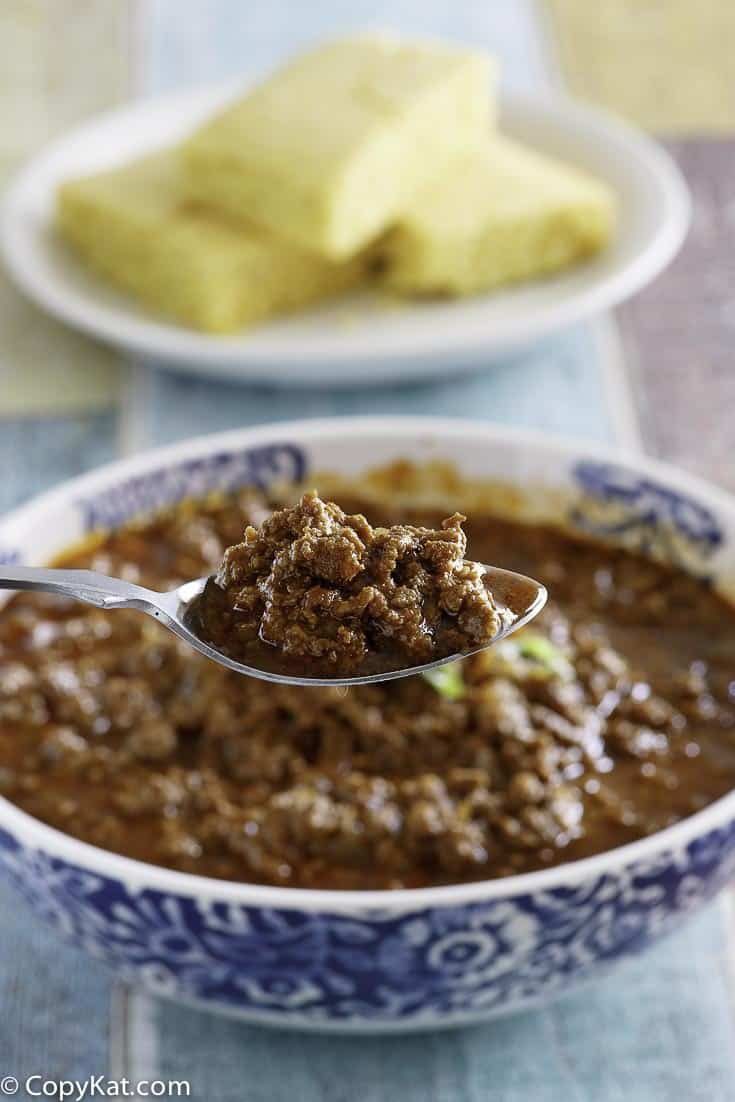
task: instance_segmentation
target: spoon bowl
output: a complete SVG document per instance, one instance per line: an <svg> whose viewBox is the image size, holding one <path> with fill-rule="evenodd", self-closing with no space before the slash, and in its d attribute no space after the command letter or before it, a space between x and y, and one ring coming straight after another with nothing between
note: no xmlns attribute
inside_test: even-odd
<svg viewBox="0 0 735 1102"><path fill-rule="evenodd" d="M87 570L40 568L13 565L0 568L0 589L40 591L54 593L105 609L132 608L152 616L202 655L237 673L275 683L311 687L328 687L361 685L421 674L487 649L525 625L541 611L547 601L547 591L543 585L523 575L491 566L484 566L484 579L499 609L505 613L502 627L489 642L464 652L448 655L424 664L352 677L300 677L242 664L202 639L194 628L197 602L209 580L207 576L189 581L170 591L157 592L127 581Z"/></svg>

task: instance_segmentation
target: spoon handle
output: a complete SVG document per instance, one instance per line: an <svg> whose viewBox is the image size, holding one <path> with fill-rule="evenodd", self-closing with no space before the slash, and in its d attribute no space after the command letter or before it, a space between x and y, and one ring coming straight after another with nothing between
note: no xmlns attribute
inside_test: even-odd
<svg viewBox="0 0 735 1102"><path fill-rule="evenodd" d="M88 570L39 568L12 565L0 567L0 589L40 591L58 594L102 608L134 608L149 611L151 606L157 604L158 594L135 584Z"/></svg>

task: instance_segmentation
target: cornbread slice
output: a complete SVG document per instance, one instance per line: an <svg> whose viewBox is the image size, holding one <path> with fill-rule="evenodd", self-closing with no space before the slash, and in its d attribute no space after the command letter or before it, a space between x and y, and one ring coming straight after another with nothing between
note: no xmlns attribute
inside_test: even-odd
<svg viewBox="0 0 735 1102"><path fill-rule="evenodd" d="M416 189L458 152L485 144L490 123L490 59L478 53L434 42L406 42L388 35L364 36L331 42L305 53L197 131L182 149L191 194L236 215L248 217L303 245L334 258L347 258L382 232L409 203Z"/></svg>
<svg viewBox="0 0 735 1102"><path fill-rule="evenodd" d="M71 244L93 270L150 307L192 327L215 333L226 333L263 318L339 292L360 280L365 264L361 258L339 265L285 242L258 227L248 226L182 199L178 158L172 150L141 159L124 167L62 184L57 195L57 225L62 236Z"/></svg>
<svg viewBox="0 0 735 1102"><path fill-rule="evenodd" d="M615 217L615 198L609 187L581 171L501 137L495 137L483 152L458 158L448 170L421 191L385 243L385 282L399 291L411 293L466 295L554 272L602 249L611 238Z"/></svg>

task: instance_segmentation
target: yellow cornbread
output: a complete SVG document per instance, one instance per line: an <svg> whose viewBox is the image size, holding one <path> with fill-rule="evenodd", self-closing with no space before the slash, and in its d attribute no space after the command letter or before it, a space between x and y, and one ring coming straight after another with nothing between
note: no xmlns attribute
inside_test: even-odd
<svg viewBox="0 0 735 1102"><path fill-rule="evenodd" d="M198 130L183 147L182 156L192 194L238 216L249 217L296 242L336 259L350 256L382 232L410 202L418 187L460 151L482 148L490 123L490 59L478 53L432 41L409 42L387 35L371 35L331 42L306 52Z"/></svg>
<svg viewBox="0 0 735 1102"><path fill-rule="evenodd" d="M464 156L418 194L386 242L386 283L397 290L410 293L465 295L553 272L602 249L610 239L615 219L615 198L609 187L580 171L502 137L493 138L483 153Z"/></svg>
<svg viewBox="0 0 735 1102"><path fill-rule="evenodd" d="M347 264L335 264L281 240L262 229L240 223L182 199L178 160L172 150L138 160L121 168L62 184L57 195L57 224L61 234L96 272L138 298L141 302L192 327L216 333L232 332L251 322L333 294L359 281L365 264L358 258Z"/></svg>

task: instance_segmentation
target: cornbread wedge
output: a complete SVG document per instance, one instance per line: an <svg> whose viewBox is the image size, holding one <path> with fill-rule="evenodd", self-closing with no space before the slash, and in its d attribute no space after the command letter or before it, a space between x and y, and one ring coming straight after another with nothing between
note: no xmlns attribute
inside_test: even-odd
<svg viewBox="0 0 735 1102"><path fill-rule="evenodd" d="M583 172L503 138L497 136L482 153L459 157L452 166L418 194L385 244L385 281L390 287L405 293L465 295L552 273L602 249L610 239L615 219L615 197L607 186Z"/></svg>
<svg viewBox="0 0 735 1102"><path fill-rule="evenodd" d="M461 151L483 147L490 123L490 60L485 55L435 42L408 42L384 35L364 36L328 43L305 53L197 131L183 147L182 156L192 194L228 212L256 220L281 235L332 258L348 258L381 233L410 202L418 187Z"/></svg>
<svg viewBox="0 0 735 1102"><path fill-rule="evenodd" d="M177 156L170 151L144 158L119 169L64 183L57 196L57 223L60 233L95 271L148 306L194 328L215 333L226 333L263 318L336 293L359 281L365 266L360 258L345 264L335 264L283 241L264 230L234 220L182 199Z"/></svg>

